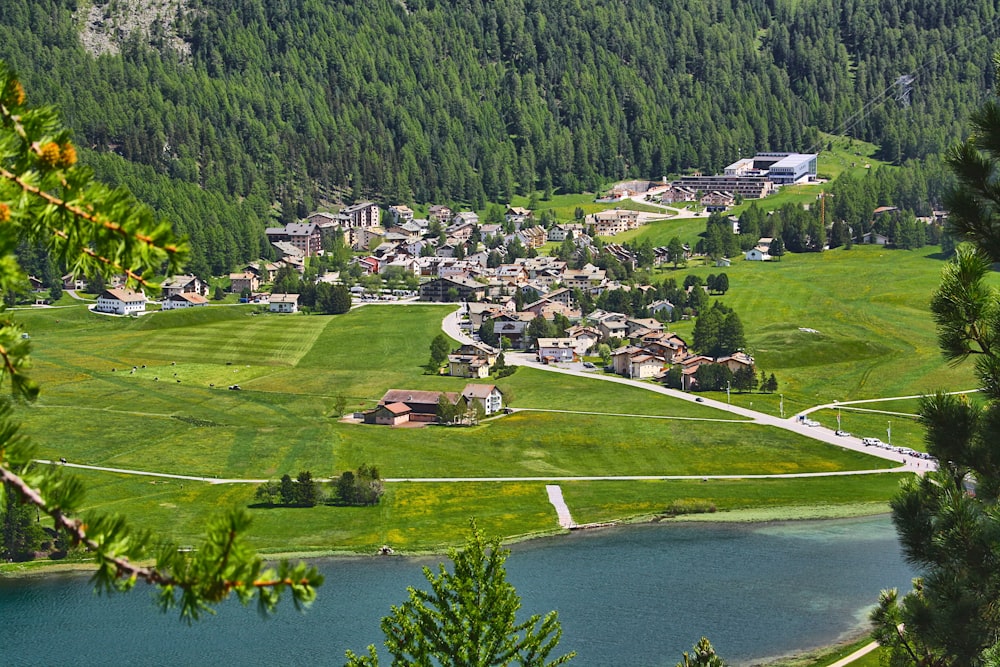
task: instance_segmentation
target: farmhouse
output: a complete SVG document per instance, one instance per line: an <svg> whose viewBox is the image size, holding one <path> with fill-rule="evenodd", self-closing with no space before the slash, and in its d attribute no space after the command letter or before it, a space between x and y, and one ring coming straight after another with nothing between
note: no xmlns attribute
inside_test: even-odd
<svg viewBox="0 0 1000 667"><path fill-rule="evenodd" d="M378 425L385 425L394 426L408 422L412 413L412 409L404 403L398 402L379 406L374 409L372 417L374 423Z"/></svg>
<svg viewBox="0 0 1000 667"><path fill-rule="evenodd" d="M180 275L171 277L163 281L161 285L162 297L166 299L172 296L184 293L195 293L204 296L208 296L208 285L196 276L190 275Z"/></svg>
<svg viewBox="0 0 1000 667"><path fill-rule="evenodd" d="M462 399L459 394L452 392L428 391L420 391L400 389L391 389L384 394L376 408L364 413L364 420L366 424L376 424L380 418L384 422L393 422L389 425L397 425L409 422L432 423L436 421L438 406L442 396L454 406ZM392 405L392 409L382 409Z"/></svg>
<svg viewBox="0 0 1000 667"><path fill-rule="evenodd" d="M269 298L269 308L270 312L285 313L296 313L298 310L298 304L299 294L271 294Z"/></svg>
<svg viewBox="0 0 1000 667"><path fill-rule="evenodd" d="M207 306L208 300L200 294L191 292L184 293L174 294L162 300L162 310L170 310L174 309Z"/></svg>
<svg viewBox="0 0 1000 667"><path fill-rule="evenodd" d="M98 297L94 311L123 315L145 311L147 300L143 293L124 288L118 288L103 291Z"/></svg>

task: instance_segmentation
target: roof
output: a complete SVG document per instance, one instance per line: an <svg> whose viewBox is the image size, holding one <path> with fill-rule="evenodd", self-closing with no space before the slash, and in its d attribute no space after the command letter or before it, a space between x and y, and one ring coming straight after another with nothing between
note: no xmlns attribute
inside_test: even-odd
<svg viewBox="0 0 1000 667"><path fill-rule="evenodd" d="M192 275L177 275L166 279L161 284L161 289L176 287L183 287L197 278Z"/></svg>
<svg viewBox="0 0 1000 667"><path fill-rule="evenodd" d="M474 398L483 399L488 398L493 391L495 390L503 394L495 385L489 384L475 384L471 383L466 385L462 392L462 396L466 398Z"/></svg>
<svg viewBox="0 0 1000 667"><path fill-rule="evenodd" d="M194 304L204 304L208 303L208 299L201 295L196 293L180 293L169 296L167 300L174 301L185 301Z"/></svg>
<svg viewBox="0 0 1000 667"><path fill-rule="evenodd" d="M298 304L299 294L271 294L269 298L269 303L283 303Z"/></svg>
<svg viewBox="0 0 1000 667"><path fill-rule="evenodd" d="M409 413L413 411L409 406L401 402L383 404L381 407L389 411L396 416Z"/></svg>
<svg viewBox="0 0 1000 667"><path fill-rule="evenodd" d="M540 338L536 340L539 348L557 348L570 349L575 348L576 340L572 338Z"/></svg>
<svg viewBox="0 0 1000 667"><path fill-rule="evenodd" d="M391 389L385 393L379 404L405 403L411 406L415 404L436 405L439 401L442 394L446 396L453 403L457 402L458 394L450 392L407 390Z"/></svg>
<svg viewBox="0 0 1000 667"><path fill-rule="evenodd" d="M145 293L135 291L125 288L117 288L115 289L107 289L102 292L100 297L105 299L110 298L125 302L146 301Z"/></svg>

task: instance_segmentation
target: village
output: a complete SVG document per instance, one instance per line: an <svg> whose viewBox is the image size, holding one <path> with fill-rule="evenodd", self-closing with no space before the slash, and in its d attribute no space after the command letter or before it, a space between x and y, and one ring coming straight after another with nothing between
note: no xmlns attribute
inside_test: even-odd
<svg viewBox="0 0 1000 667"><path fill-rule="evenodd" d="M281 271L315 283L348 284L353 306L376 300L453 303L461 309L462 342L435 369L442 374L482 381L504 369L503 352L529 352L543 364L576 364L580 369L669 384L682 390L745 388L758 386L754 359L736 343L716 356L695 353L690 343L668 328L669 323L696 316L708 305L708 293L724 293L729 285L724 273L715 280L663 287L621 280L644 262L655 267L686 262L694 254L688 244L651 247L651 257L642 258L636 249L607 239L664 216L617 207L585 215L570 223L536 219L533 209L509 206L487 223L472 211L454 211L444 205L430 205L427 218L417 218L411 207L397 203L383 210L374 202L362 201L335 212L314 212L301 221L264 231L277 259L250 263L228 276L228 293L273 313L290 314L309 309L299 294L272 291ZM612 204L627 200L658 202L663 206L696 201L706 212L723 211L740 199L765 197L784 184L813 181L816 176L816 156L791 153L762 153L752 159L741 159L716 176L691 175L672 182L631 181L615 185L600 201ZM358 417L366 423L396 426L434 422L467 423L502 411L503 395L495 385L469 384L461 393L429 392L416 389L390 389L375 408ZM137 316L158 305L161 310L205 307L221 296L206 279L182 274L163 281L157 301L114 280L100 288L92 311L122 316ZM308 271L308 267L336 246L350 250L345 281L342 271ZM772 239L763 238L743 259L766 261ZM86 281L65 275L64 289L87 290ZM389 276L397 278L391 288L377 278ZM716 266L729 267L729 258L717 258ZM762 376L759 387L774 390ZM550 255L538 253L548 243Z"/></svg>

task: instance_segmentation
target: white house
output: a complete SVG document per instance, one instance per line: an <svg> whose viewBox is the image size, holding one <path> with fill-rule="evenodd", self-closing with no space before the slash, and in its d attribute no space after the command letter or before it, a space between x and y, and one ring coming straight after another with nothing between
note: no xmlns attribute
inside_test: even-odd
<svg viewBox="0 0 1000 667"><path fill-rule="evenodd" d="M746 261L770 261L770 256L767 250L758 246L747 251L745 257Z"/></svg>
<svg viewBox="0 0 1000 667"><path fill-rule="evenodd" d="M577 354L576 349L577 341L573 338L539 338L537 341L539 359L543 361L566 362L574 361Z"/></svg>
<svg viewBox="0 0 1000 667"><path fill-rule="evenodd" d="M462 395L470 404L474 400L480 403L484 409L486 415L494 414L502 409L502 393L495 385L479 384L467 384L463 390Z"/></svg>
<svg viewBox="0 0 1000 667"><path fill-rule="evenodd" d="M174 309L207 306L208 300L200 294L191 292L182 293L174 294L162 300L162 310L170 310Z"/></svg>
<svg viewBox="0 0 1000 667"><path fill-rule="evenodd" d="M123 315L145 311L147 300L144 293L122 288L104 290L99 296L94 311Z"/></svg>
<svg viewBox="0 0 1000 667"><path fill-rule="evenodd" d="M270 312L287 313L297 313L299 294L271 294L269 300L269 308Z"/></svg>

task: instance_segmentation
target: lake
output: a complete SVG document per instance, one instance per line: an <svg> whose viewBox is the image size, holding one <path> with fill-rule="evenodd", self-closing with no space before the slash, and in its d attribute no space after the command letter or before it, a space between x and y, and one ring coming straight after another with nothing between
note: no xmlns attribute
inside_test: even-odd
<svg viewBox="0 0 1000 667"><path fill-rule="evenodd" d="M751 664L829 644L864 628L868 611L884 587L908 589L914 572L904 561L888 516L853 519L752 524L685 523L640 525L578 532L515 545L507 562L508 577L521 595L524 615L558 609L564 632L560 647L579 653L572 666L673 666L704 634L731 665ZM229 665L342 665L346 648L359 652L372 642L381 648L380 618L405 599L407 585L426 588L421 569L442 559L374 557L321 560L326 581L316 602L304 615L284 604L276 616L265 619L233 602L191 627L155 610L151 596L142 589L105 599L95 595L85 576L65 574L26 580L0 580L0 665Z"/></svg>

